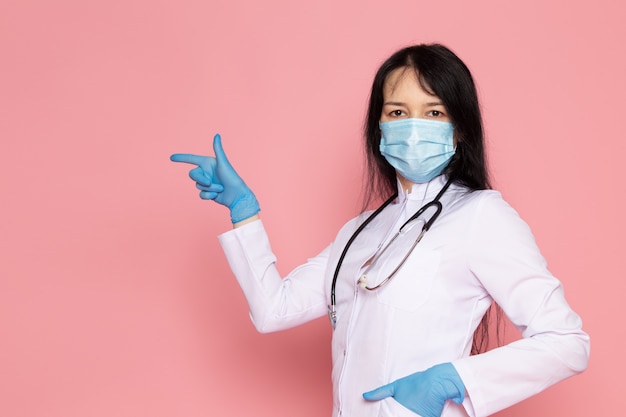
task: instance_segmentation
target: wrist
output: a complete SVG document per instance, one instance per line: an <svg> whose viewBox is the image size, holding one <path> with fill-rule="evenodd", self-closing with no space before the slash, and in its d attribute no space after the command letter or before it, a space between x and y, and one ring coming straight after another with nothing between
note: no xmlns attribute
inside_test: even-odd
<svg viewBox="0 0 626 417"><path fill-rule="evenodd" d="M458 404L462 403L466 394L466 388L461 378L453 364L448 362L434 366L434 367L430 369L436 370L436 374L440 378L440 382L446 393L447 398Z"/></svg>
<svg viewBox="0 0 626 417"><path fill-rule="evenodd" d="M252 216L238 222L234 223L233 224L233 228L238 228L255 221L258 220L260 220L260 218L259 214L256 214Z"/></svg>
<svg viewBox="0 0 626 417"><path fill-rule="evenodd" d="M230 209L231 221L233 224L241 222L249 218L258 214L260 210L259 204L256 198L252 192L248 192L242 196L237 200L229 207Z"/></svg>

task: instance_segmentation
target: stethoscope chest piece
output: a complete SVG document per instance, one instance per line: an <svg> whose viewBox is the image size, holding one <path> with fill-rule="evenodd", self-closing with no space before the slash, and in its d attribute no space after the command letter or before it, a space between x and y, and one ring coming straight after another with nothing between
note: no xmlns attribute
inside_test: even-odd
<svg viewBox="0 0 626 417"><path fill-rule="evenodd" d="M337 316L334 305L332 305L328 307L328 313L330 322L332 326L333 330L335 330L337 321Z"/></svg>

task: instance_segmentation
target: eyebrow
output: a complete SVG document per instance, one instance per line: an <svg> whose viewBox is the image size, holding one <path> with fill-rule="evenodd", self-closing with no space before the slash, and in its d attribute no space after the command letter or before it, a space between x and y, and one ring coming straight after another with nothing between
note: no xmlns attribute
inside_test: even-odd
<svg viewBox="0 0 626 417"><path fill-rule="evenodd" d="M403 106L407 106L407 104L403 102L394 102L390 101L388 102L384 102L383 105L388 105ZM444 106L444 104L440 101L436 101L438 102L430 102L426 103L426 106L431 106L429 107L438 106Z"/></svg>
<svg viewBox="0 0 626 417"><path fill-rule="evenodd" d="M406 106L406 103L402 102L394 102L390 101L388 102L384 102L383 105L387 105L402 106Z"/></svg>

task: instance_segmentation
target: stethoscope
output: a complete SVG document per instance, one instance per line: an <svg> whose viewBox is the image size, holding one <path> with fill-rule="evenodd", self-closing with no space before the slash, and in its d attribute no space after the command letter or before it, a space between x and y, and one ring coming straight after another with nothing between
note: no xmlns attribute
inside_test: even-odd
<svg viewBox="0 0 626 417"><path fill-rule="evenodd" d="M404 264L416 246L435 221L439 216L443 208L440 199L452 183L450 178L433 200L423 206L404 223L385 247L373 257L378 259L402 233L406 227L424 213L428 208L434 207L435 211L428 220L424 224L421 231L409 250L397 266L385 279L378 284L372 287L368 286L366 281L367 277L367 271L372 267L376 260L372 260L367 268L357 282L362 289L370 291L375 291L387 285ZM368 217L357 229L352 235L346 244L339 258L337 265L335 269L331 286L331 303L328 307L328 314L334 330L337 322L336 306L336 285L340 268L349 249L353 242L365 227L387 207L392 202L398 197L398 193L396 192Z"/></svg>

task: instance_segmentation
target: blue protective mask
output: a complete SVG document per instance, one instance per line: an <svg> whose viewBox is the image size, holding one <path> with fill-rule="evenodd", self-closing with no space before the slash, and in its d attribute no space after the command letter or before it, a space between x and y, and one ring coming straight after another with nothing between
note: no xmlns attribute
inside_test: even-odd
<svg viewBox="0 0 626 417"><path fill-rule="evenodd" d="M379 123L382 135L379 148L381 153L390 164L405 178L415 183L423 183L428 182L442 173L455 153L455 148L453 140L453 133L454 129L452 123L425 119L410 118Z"/></svg>

